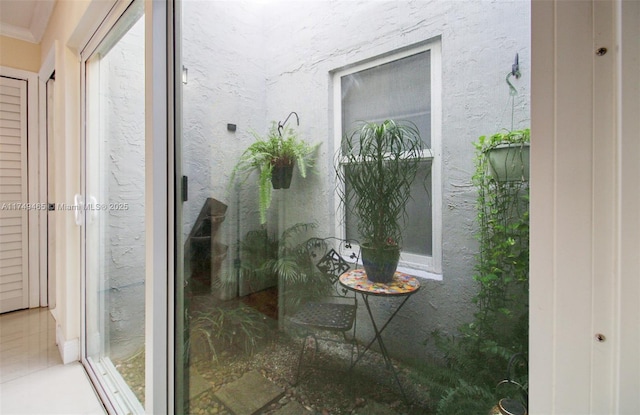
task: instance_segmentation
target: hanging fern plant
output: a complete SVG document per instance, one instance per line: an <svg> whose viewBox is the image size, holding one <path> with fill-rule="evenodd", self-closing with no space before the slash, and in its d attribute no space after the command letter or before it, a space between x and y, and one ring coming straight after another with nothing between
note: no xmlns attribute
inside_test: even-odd
<svg viewBox="0 0 640 415"><path fill-rule="evenodd" d="M266 211L271 205L274 173L282 168L291 170L296 165L301 177L306 178L307 172L313 165L314 159L313 155L320 144L311 145L300 139L295 131L291 128L284 129L281 135L277 123L273 122L266 137L261 136L254 132L252 133L256 139L242 154L232 172L231 183L239 182L243 184L254 171L258 171L258 195L260 218L260 224L266 223ZM288 186L275 185L275 188L287 188Z"/></svg>

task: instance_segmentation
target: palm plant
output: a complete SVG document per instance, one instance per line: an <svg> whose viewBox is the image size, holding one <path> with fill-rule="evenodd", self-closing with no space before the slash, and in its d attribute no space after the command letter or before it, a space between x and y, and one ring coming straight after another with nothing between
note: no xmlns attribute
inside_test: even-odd
<svg viewBox="0 0 640 415"><path fill-rule="evenodd" d="M296 132L291 128L283 129L282 136L275 121L271 126L266 137L262 137L256 133L252 133L256 139L242 154L232 173L231 183L234 183L238 175L242 176L241 183L245 181L253 171L257 170L259 174L258 183L260 221L263 225L266 221L266 212L272 201L272 188L289 188L294 165L296 165L302 177L306 178L307 170L313 166L313 160L312 156L319 144L311 145L299 139ZM278 179L284 179L283 185Z"/></svg>
<svg viewBox="0 0 640 415"><path fill-rule="evenodd" d="M362 241L362 259L369 279L381 282L391 281L399 259L403 233L407 216L406 207L411 195L411 185L416 178L425 148L416 126L409 122L399 122L392 120L386 120L381 123L364 123L352 133L344 137L342 150L336 170L338 180L344 185L339 188L339 196L343 207L358 217L357 227Z"/></svg>

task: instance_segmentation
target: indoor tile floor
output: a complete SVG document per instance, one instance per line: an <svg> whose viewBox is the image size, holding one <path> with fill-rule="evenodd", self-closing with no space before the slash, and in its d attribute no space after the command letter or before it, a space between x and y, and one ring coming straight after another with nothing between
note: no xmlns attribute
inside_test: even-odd
<svg viewBox="0 0 640 415"><path fill-rule="evenodd" d="M55 342L55 321L47 308L14 311L0 315L0 415L23 414L104 414L105 412L81 364L77 362L63 365Z"/></svg>

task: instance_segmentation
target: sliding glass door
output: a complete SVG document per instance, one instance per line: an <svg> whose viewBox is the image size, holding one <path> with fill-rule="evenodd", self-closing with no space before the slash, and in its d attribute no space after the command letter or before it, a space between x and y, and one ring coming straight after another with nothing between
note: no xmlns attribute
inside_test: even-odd
<svg viewBox="0 0 640 415"><path fill-rule="evenodd" d="M494 309L478 314L473 296L489 295L478 291L476 256L482 256L478 244L476 198L512 206L503 190L476 190L475 140L493 132L529 128L530 3L526 2L464 3L453 18L450 2L395 1L391 2L316 1L292 2L182 0L176 3L175 166L175 283L176 411L188 413L428 413L439 405L458 404L440 412L489 413L500 397L492 395L511 361L509 353L476 352L488 343L517 356L527 355L528 214L524 214L526 179L508 196L519 208L517 235L506 237L518 251L500 268L524 270L521 274L483 275L490 288L498 277L501 291L489 302ZM478 370L440 365L441 343L454 355L458 342L444 342L462 326L479 328L461 334L465 362L472 362ZM381 268L398 264L390 282L380 283L361 269L373 263L358 248L369 245ZM277 170L290 162L278 150L304 151L308 146L315 149L306 159L297 160L288 185L279 184ZM456 398L465 391L458 379L473 387L472 410ZM432 373L443 373L442 397L423 385L439 383ZM372 174L356 174L360 166L372 167ZM526 384L526 373L518 372L517 381ZM359 187L371 193L344 193ZM490 25L495 31L476 30ZM408 174L417 163L417 175ZM479 323L471 319L488 315Z"/></svg>
<svg viewBox="0 0 640 415"><path fill-rule="evenodd" d="M145 399L145 254L146 247L145 212L145 29L143 1L135 1L128 7L102 39L83 59L86 127L84 145L84 190L82 214L77 215L79 221L84 221L85 239L85 360L95 380L100 383L110 407L120 413L142 413Z"/></svg>

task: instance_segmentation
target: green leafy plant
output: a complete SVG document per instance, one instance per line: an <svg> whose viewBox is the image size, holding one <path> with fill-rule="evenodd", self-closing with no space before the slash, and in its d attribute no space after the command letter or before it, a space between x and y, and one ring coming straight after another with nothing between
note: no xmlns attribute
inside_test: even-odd
<svg viewBox="0 0 640 415"><path fill-rule="evenodd" d="M260 281L278 277L280 283L284 285L284 306L286 310L293 310L303 301L312 298L317 298L330 291L331 287L319 278L314 278L315 264L311 263L306 247L307 233L318 226L314 223L298 223L288 228L279 235L270 234L265 227L255 230L249 231L241 243L241 273L244 279L250 284Z"/></svg>
<svg viewBox="0 0 640 415"><path fill-rule="evenodd" d="M258 229L252 230L246 233L240 244L240 272L243 281L247 281L252 291L257 284L262 285L263 281L273 280L277 274L275 273L271 264L278 259L278 250L279 240L277 235L272 235L268 232L267 228L263 226Z"/></svg>
<svg viewBox="0 0 640 415"><path fill-rule="evenodd" d="M481 162L488 177L498 181L524 181L528 180L529 174L529 154L530 132L529 128L524 130L506 131L502 131L489 136L481 136L476 144L476 148L483 156Z"/></svg>
<svg viewBox="0 0 640 415"><path fill-rule="evenodd" d="M230 307L221 305L212 307L205 311L198 311L188 315L190 332L187 350L192 349L202 344L206 345L206 350L196 350L203 356L203 352L207 351L212 362L217 362L224 351L233 351L242 350L249 355L253 354L259 345L259 341L265 337L268 330L268 326L260 314L249 307Z"/></svg>
<svg viewBox="0 0 640 415"><path fill-rule="evenodd" d="M337 176L342 185L339 189L340 200L345 209L356 215L358 219L357 227L363 243L362 257L366 269L369 249L374 257L395 259L392 275L398 260L402 242L402 236L407 216L406 207L411 195L411 186L417 175L425 148L416 126L409 122L386 120L381 123L363 123L353 132L344 137L336 169ZM375 280L371 269L367 269L368 277Z"/></svg>
<svg viewBox="0 0 640 415"><path fill-rule="evenodd" d="M275 170L281 168L288 168L292 169L294 165L298 167L301 177L305 178L308 170L313 166L313 154L320 144L311 145L300 139L295 131L291 128L284 129L281 136L277 124L273 122L266 137L262 137L256 133L252 133L256 140L242 154L232 172L231 183L235 183L238 178L240 183L244 183L252 172L257 171L259 175L258 180L260 221L263 225L266 221L266 212L272 202L272 178Z"/></svg>
<svg viewBox="0 0 640 415"><path fill-rule="evenodd" d="M299 265L299 257L304 254L304 244L298 241L297 237L318 226L314 223L298 223L282 231L281 235L270 234L265 227L250 231L246 234L240 246L242 258L241 272L244 278L250 280L263 279L273 276L279 276L287 280L294 280L302 278L303 271Z"/></svg>
<svg viewBox="0 0 640 415"><path fill-rule="evenodd" d="M522 389L526 389L528 373L526 363L528 352L529 206L528 200L529 185L527 180L500 181L491 176L487 168L487 150L506 142L521 144L529 141L529 129L517 132L501 133L489 137L483 136L475 143L475 170L473 182L477 189L477 215L479 250L476 259L474 279L478 282L479 289L474 299L477 308L472 322L462 325L457 336L445 336L438 332L433 333L436 345L443 353L444 365L430 364L422 366L415 376L428 385L436 402L436 414L487 413L502 397L521 398ZM524 386L518 390L497 390L496 386L504 379L507 368L515 355L522 356L522 361L514 368L512 381Z"/></svg>
<svg viewBox="0 0 640 415"><path fill-rule="evenodd" d="M472 179L478 190L477 205L478 238L480 246L474 279L479 282L481 288L475 300L479 308L480 318L478 324L484 325L483 332L496 327L494 336L500 334L497 329L502 321L517 318L527 311L529 264L529 185L527 180L505 181L494 180L487 169L488 157L487 153L501 143L520 145L530 142L529 129L495 134L487 138L481 136L476 144L476 171ZM491 318L499 318L494 323Z"/></svg>
<svg viewBox="0 0 640 415"><path fill-rule="evenodd" d="M521 130L508 131L506 130L495 133L489 136L480 136L474 145L477 151L484 157L487 151L492 149L502 144L521 144L530 143L530 129L523 129ZM484 160L482 160L483 164Z"/></svg>
<svg viewBox="0 0 640 415"><path fill-rule="evenodd" d="M295 306L304 298L311 296L319 296L328 291L328 287L318 285L308 272L316 264L311 264L306 249L307 233L318 226L314 223L297 223L284 230L280 235L270 234L264 226L248 232L240 243L240 250L242 258L240 262L240 273L245 281L255 282L277 276L285 286L285 306ZM206 310L193 312L188 315L190 332L188 349L197 344L202 348L204 344L212 361L218 361L224 352L230 350L242 350L247 354L252 354L267 336L269 329L268 323L260 313L250 307L231 302L212 306ZM229 277L218 280L217 284L222 287L228 284L235 284L235 278Z"/></svg>

